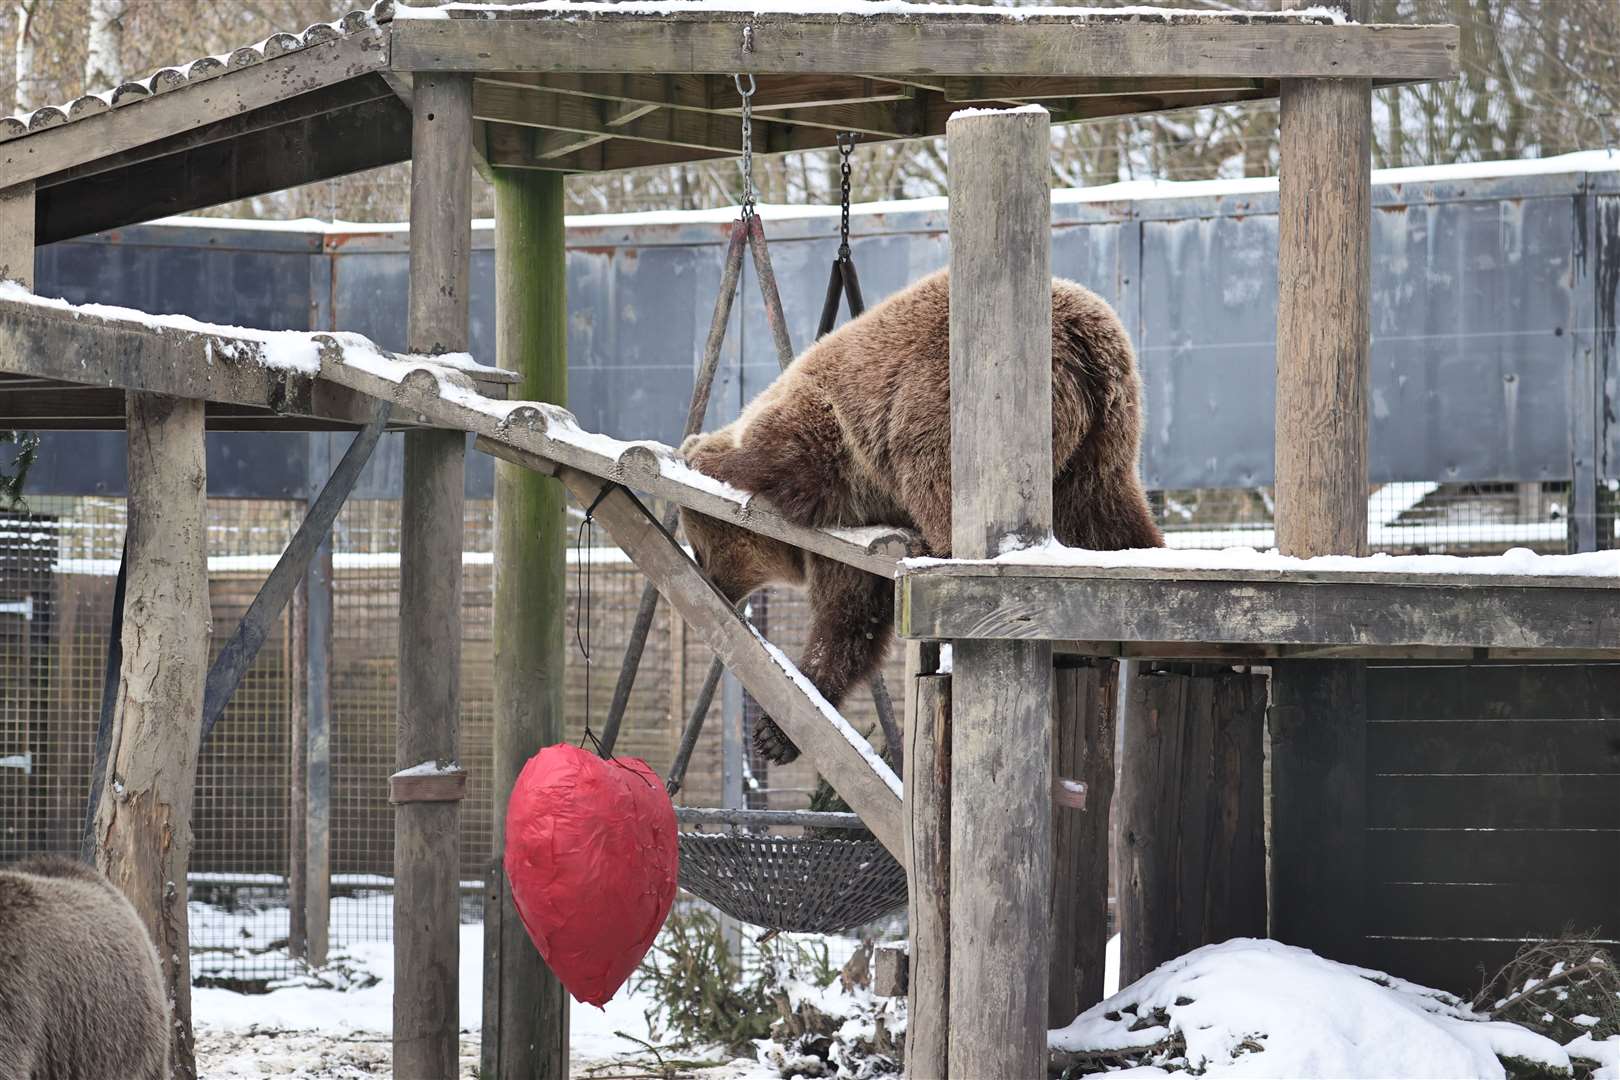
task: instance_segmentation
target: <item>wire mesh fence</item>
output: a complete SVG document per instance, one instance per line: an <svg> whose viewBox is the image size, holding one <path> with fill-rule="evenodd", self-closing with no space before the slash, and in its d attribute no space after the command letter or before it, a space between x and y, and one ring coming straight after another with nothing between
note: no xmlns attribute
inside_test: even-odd
<svg viewBox="0 0 1620 1080"><path fill-rule="evenodd" d="M0 863L33 852L77 850L102 692L109 623L126 517L121 499L38 497L27 514L0 515ZM252 665L199 761L193 826L190 933L198 980L239 986L265 985L300 972L288 949L292 802L292 699L305 688L284 615ZM395 769L394 726L399 598L399 502L363 499L346 506L334 526L330 665L332 946L392 937L393 812L387 800L387 778ZM1519 484L1403 483L1376 487L1368 501L1369 541L1374 551L1486 554L1521 545L1545 552L1568 551L1569 483ZM476 499L467 504L465 527L461 747L470 782L463 808L461 871L466 919L478 918L481 881L491 856L490 744L493 712L492 573L493 505ZM570 546L565 703L567 736L577 742L605 717L644 580L614 548ZM713 654L661 604L616 750L665 771ZM302 516L302 502L210 500L208 526L210 593L216 649L239 620ZM1262 488L1153 492L1152 501L1170 544L1180 547L1273 546L1271 492ZM689 770L681 802L717 806L727 799L721 735L730 724L745 746L760 710L736 687L717 696ZM784 810L806 807L818 777L806 761L770 767L749 753L741 782L745 804ZM754 602L752 615L791 656L802 650L810 616L805 596L777 588ZM871 695L857 690L842 709L856 728L881 739ZM900 687L901 660L896 648L885 671L891 686ZM574 627L590 629L591 662L576 645ZM588 575L590 604L578 605Z"/></svg>

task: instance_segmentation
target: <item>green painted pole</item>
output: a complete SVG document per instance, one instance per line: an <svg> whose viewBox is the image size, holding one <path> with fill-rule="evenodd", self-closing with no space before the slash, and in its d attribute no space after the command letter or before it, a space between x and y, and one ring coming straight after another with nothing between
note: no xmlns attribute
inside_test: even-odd
<svg viewBox="0 0 1620 1080"><path fill-rule="evenodd" d="M505 842L505 809L520 769L538 750L563 740L565 587L565 493L560 482L504 461L495 461L493 822L493 859L486 890L482 1075L488 1078L560 1079L568 1076L569 999L532 944L511 903L501 860ZM566 318L563 174L536 170L495 169L497 357L499 365L522 374L514 397L563 404L567 402Z"/></svg>

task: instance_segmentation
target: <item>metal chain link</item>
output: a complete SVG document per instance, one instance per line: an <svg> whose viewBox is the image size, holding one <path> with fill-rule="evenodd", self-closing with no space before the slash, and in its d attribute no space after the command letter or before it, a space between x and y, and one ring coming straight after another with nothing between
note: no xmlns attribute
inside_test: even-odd
<svg viewBox="0 0 1620 1080"><path fill-rule="evenodd" d="M856 137L853 132L838 132L837 137L837 147L841 157L840 169L841 175L841 214L839 259L847 260L850 255L849 237L850 225L851 179L851 155L855 145Z"/></svg>
<svg viewBox="0 0 1620 1080"><path fill-rule="evenodd" d="M752 174L752 107L751 100L756 90L756 80L750 72L746 75L747 83L745 88L743 74L734 74L734 82L742 101L742 124L741 131L742 157L740 165L743 179L743 198L741 212L743 220L748 221L755 213L756 197Z"/></svg>

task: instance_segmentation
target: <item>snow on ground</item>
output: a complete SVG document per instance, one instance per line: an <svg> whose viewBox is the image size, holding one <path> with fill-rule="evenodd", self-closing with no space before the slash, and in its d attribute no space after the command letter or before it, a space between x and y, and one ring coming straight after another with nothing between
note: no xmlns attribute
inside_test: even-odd
<svg viewBox="0 0 1620 1080"><path fill-rule="evenodd" d="M386 1076L390 1054L394 976L393 946L389 941L362 941L335 950L331 985L308 985L316 980L293 980L267 994L245 994L213 987L193 987L193 1010L201 1080L270 1076L322 1080ZM601 1010L575 1002L571 1015L571 1070L576 1073L644 1050L633 1039L651 1040L645 1013L651 1003L625 987ZM462 1031L462 1076L476 1076L481 1024L483 926L474 924L460 926L459 1025ZM754 1062L741 1062L692 1074L710 1080L754 1080L775 1075ZM285 935L285 908L268 910L248 925L248 940L270 940L278 929ZM191 903L192 918L210 919L210 905ZM368 975L377 981L364 986Z"/></svg>
<svg viewBox="0 0 1620 1080"><path fill-rule="evenodd" d="M1326 960L1304 949L1264 940L1237 939L1201 948L1163 965L1131 986L1081 1014L1070 1026L1049 1033L1054 1050L1105 1051L1151 1047L1177 1035L1185 1045L1128 1074L1137 1077L1201 1074L1208 1077L1494 1078L1506 1075L1498 1055L1527 1059L1566 1072L1570 1067L1568 1052L1556 1043L1519 1025L1489 1021L1450 995L1375 972Z"/></svg>

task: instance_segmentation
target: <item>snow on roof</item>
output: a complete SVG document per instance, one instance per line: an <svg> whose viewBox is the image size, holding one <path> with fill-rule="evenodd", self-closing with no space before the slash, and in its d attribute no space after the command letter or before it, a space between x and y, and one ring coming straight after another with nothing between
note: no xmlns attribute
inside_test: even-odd
<svg viewBox="0 0 1620 1080"><path fill-rule="evenodd" d="M1372 185L1395 187L1414 184L1491 180L1518 176L1613 172L1620 171L1620 152L1594 149L1543 158L1518 159L1372 170ZM1053 205L1065 205L1264 194L1277 192L1276 176L1190 181L1136 180L1084 188L1056 189L1052 192ZM404 234L410 229L406 222L367 223L306 218L286 220L240 219L172 215L149 223L165 226L342 235ZM566 216L568 228L620 228L663 225L727 224L737 219L739 211L734 205L700 210L654 211ZM944 212L949 202L944 196L917 199L881 201L852 205L852 217L906 213ZM763 219L777 221L838 217L838 206L761 204L755 208ZM480 217L472 222L474 230L494 230L494 219Z"/></svg>
<svg viewBox="0 0 1620 1080"><path fill-rule="evenodd" d="M49 105L0 119L0 142L129 105L177 88L256 65L279 56L370 29L393 18L394 0L377 0L367 9L350 11L333 22L313 24L298 34L279 32L235 50L163 68L142 79L127 81L112 89L87 94L62 105Z"/></svg>
<svg viewBox="0 0 1620 1080"><path fill-rule="evenodd" d="M399 4L394 15L399 20L500 18L573 15L658 16L711 13L779 14L801 16L992 16L1016 21L1049 16L1073 23L1131 21L1174 23L1202 22L1311 24L1341 24L1346 20L1338 10L1322 6L1279 12L1243 12L1227 10L1179 9L1145 5L1087 8L1033 5L1006 6L981 4L911 3L900 0L625 0L618 2L595 0L533 0L515 4L458 2L435 6Z"/></svg>

